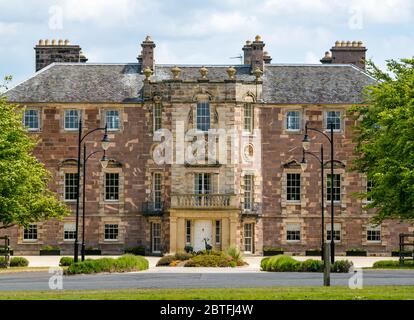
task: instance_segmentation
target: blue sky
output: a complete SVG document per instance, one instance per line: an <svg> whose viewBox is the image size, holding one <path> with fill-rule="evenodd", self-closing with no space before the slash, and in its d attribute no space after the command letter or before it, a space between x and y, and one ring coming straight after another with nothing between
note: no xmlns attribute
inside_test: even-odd
<svg viewBox="0 0 414 320"><path fill-rule="evenodd" d="M260 1L238 0L206 0L202 1L178 0L41 0L0 0L0 75L13 74L15 84L30 76L34 71L34 45L41 39L69 39L72 44L79 44L90 62L135 62L140 50L140 43L148 33L156 43L156 63L236 64L240 61L229 58L239 55L246 40L252 40L256 34L260 34L266 44L265 48L273 58L273 63L316 63L336 40L362 40L368 49L367 55L382 67L386 59L414 56L414 0L266 0Z"/></svg>

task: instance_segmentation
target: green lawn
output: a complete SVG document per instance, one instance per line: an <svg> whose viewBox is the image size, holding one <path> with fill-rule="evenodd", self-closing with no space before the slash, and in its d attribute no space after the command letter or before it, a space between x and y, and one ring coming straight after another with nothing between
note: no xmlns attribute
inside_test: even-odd
<svg viewBox="0 0 414 320"><path fill-rule="evenodd" d="M262 288L220 289L140 289L118 290L70 291L38 291L0 292L0 300L14 299L25 300L114 300L224 300L256 300L254 299L272 300L377 300L381 299L386 300L398 299L407 300L414 300L414 286L378 286L374 287L366 287L361 290L352 290L346 287L284 287Z"/></svg>

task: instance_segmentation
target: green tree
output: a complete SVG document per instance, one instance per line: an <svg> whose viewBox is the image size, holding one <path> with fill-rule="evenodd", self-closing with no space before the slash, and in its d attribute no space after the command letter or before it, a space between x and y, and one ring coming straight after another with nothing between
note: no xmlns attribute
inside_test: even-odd
<svg viewBox="0 0 414 320"><path fill-rule="evenodd" d="M366 93L366 100L367 106L354 106L350 111L355 120L356 140L356 146L355 150L358 157L354 162L353 168L367 175L368 179L372 181L373 187L370 192L360 195L370 197L373 201L366 207L371 208L377 208L377 214L374 220L379 223L385 219L392 218L407 220L414 218L414 59L403 59L399 61L391 60L387 61L387 71L382 71L370 61L368 70L371 74L378 81L376 85L368 87Z"/></svg>
<svg viewBox="0 0 414 320"><path fill-rule="evenodd" d="M5 98L0 95L0 229L8 228L15 225L22 226L27 226L28 224L52 218L58 218L70 213L65 205L57 199L56 195L48 189L48 182L51 177L50 173L44 167L31 153L36 146L36 141L28 135L22 124L22 112L20 108L7 102ZM0 89L5 88L6 84L2 84ZM8 77L6 82L12 78Z"/></svg>

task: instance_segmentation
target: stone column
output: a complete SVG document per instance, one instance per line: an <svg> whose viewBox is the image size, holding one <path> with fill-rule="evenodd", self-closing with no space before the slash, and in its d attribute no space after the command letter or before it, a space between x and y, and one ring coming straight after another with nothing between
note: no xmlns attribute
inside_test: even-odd
<svg viewBox="0 0 414 320"><path fill-rule="evenodd" d="M223 218L222 221L222 250L223 250L228 247L229 247L230 236L230 232L229 219L227 218Z"/></svg>
<svg viewBox="0 0 414 320"><path fill-rule="evenodd" d="M170 253L174 253L177 252L177 218L175 217L170 217Z"/></svg>
<svg viewBox="0 0 414 320"><path fill-rule="evenodd" d="M177 245L176 249L178 252L182 252L184 251L185 239L185 219L183 218L177 218L177 228L176 241Z"/></svg>
<svg viewBox="0 0 414 320"><path fill-rule="evenodd" d="M230 241L229 246L237 246L237 218L232 218L234 217L230 218Z"/></svg>

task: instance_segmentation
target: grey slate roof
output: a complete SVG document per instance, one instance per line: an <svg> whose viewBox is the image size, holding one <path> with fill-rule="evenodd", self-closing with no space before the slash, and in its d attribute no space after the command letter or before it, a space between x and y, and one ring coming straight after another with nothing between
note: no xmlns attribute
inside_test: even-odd
<svg viewBox="0 0 414 320"><path fill-rule="evenodd" d="M123 103L140 101L144 76L140 72L140 64L102 64L68 63L54 63L38 72L32 77L6 92L6 96L10 102L60 102L92 102ZM361 70L351 65L266 65L263 77L263 101L267 103L294 104L350 104L362 102L362 91L365 86L374 83L374 80L367 75ZM196 80L201 77L198 69L202 66L187 65L178 65L182 71L179 78L185 81ZM228 66L205 66L209 70L208 77L211 81L222 81L228 78L226 71ZM159 81L171 79L171 65L157 65L151 81ZM236 80L254 81L255 77L249 73L249 66L235 66L237 71Z"/></svg>

